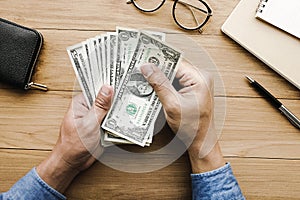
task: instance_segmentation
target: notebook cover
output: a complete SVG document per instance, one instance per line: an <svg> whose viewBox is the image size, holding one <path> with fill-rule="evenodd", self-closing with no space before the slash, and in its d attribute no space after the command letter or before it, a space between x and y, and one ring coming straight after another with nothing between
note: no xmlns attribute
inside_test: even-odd
<svg viewBox="0 0 300 200"><path fill-rule="evenodd" d="M257 7L260 1L258 0L241 0L230 15L223 25L221 29L226 34L262 61L293 84L300 90L300 58L299 54L300 50L300 40L295 37L277 29L275 29L255 17Z"/></svg>

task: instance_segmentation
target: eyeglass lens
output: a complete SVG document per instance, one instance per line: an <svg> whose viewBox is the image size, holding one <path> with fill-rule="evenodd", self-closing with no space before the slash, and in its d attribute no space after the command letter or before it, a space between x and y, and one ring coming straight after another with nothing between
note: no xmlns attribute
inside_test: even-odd
<svg viewBox="0 0 300 200"><path fill-rule="evenodd" d="M198 0L181 0L179 1L175 1L175 3L173 7L173 15L174 19L178 25L182 28L189 30L193 30L198 29L204 25L207 21L211 13L211 11L206 3Z"/></svg>
<svg viewBox="0 0 300 200"><path fill-rule="evenodd" d="M134 3L135 6L142 11L147 12L153 12L157 10L164 4L165 0L133 0L132 3Z"/></svg>
<svg viewBox="0 0 300 200"><path fill-rule="evenodd" d="M173 10L172 14L175 21L181 28L188 30L193 30L200 29L208 20L211 15L211 10L207 4L204 1L200 0L172 0L174 1ZM163 5L166 0L130 0L138 9L144 12L153 12L157 10Z"/></svg>

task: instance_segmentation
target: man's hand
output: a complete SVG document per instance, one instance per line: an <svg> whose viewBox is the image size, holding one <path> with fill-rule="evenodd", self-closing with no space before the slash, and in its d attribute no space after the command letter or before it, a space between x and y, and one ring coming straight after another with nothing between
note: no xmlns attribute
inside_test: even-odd
<svg viewBox="0 0 300 200"><path fill-rule="evenodd" d="M62 193L63 193L76 175L81 171L86 169L91 166L98 157L100 157L103 152L103 148L100 143L100 125L111 105L113 93L112 87L103 85L91 109L89 109L82 94L74 97L68 111L67 112L62 123L59 137L55 146L48 158L37 167L37 172L43 180L55 189Z"/></svg>
<svg viewBox="0 0 300 200"><path fill-rule="evenodd" d="M145 77L154 89L160 100L163 106L168 124L171 128L184 143L188 148L193 173L199 173L219 168L225 164L217 139L214 128L213 113L214 113L213 80L209 74L202 72L187 62L183 62L176 75L182 88L177 92L171 83L159 69L154 64L148 64L141 66L141 70Z"/></svg>

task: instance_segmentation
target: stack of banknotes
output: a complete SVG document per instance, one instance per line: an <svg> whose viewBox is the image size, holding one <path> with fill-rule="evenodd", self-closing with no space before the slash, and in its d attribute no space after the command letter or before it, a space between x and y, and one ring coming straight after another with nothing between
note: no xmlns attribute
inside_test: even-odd
<svg viewBox="0 0 300 200"><path fill-rule="evenodd" d="M77 78L84 95L89 106L92 106L99 91L103 84L111 85L115 91L112 105L108 113L101 126L104 131L101 135L101 145L108 146L113 143L134 144L142 146L149 146L152 142L154 125L161 108L161 103L152 88L142 74L140 70L140 66L146 63L152 63L162 70L171 82L174 78L182 53L165 42L166 37L165 33L117 27L115 32L110 32L102 34L67 48L67 51Z"/></svg>

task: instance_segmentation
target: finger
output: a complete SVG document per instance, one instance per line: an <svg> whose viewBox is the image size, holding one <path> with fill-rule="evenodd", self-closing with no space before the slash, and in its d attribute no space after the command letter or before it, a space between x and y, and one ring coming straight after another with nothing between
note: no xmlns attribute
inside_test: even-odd
<svg viewBox="0 0 300 200"><path fill-rule="evenodd" d="M214 85L214 78L212 74L204 70L202 71L198 70L199 72L198 71L200 78L201 76L201 85L204 85L209 89L213 91Z"/></svg>
<svg viewBox="0 0 300 200"><path fill-rule="evenodd" d="M177 70L176 76L174 76L178 79L179 79L183 76L184 72L184 66L182 65L180 65Z"/></svg>
<svg viewBox="0 0 300 200"><path fill-rule="evenodd" d="M67 115L71 116L75 119L83 117L89 110L86 104L85 98L84 97L82 93L79 94L73 97L71 103L68 110Z"/></svg>
<svg viewBox="0 0 300 200"><path fill-rule="evenodd" d="M176 74L176 78L180 79L183 75L188 69L189 68L193 68L194 66L189 62L185 59L182 59L180 63L179 67Z"/></svg>
<svg viewBox="0 0 300 200"><path fill-rule="evenodd" d="M176 76L179 80L180 85L184 87L188 87L196 84L197 82L197 73L198 69L190 63L184 60L182 60L178 69Z"/></svg>
<svg viewBox="0 0 300 200"><path fill-rule="evenodd" d="M75 103L77 107L81 107L87 110L89 110L89 107L85 98L82 92L81 94L79 94L74 97L73 96L74 105Z"/></svg>
<svg viewBox="0 0 300 200"><path fill-rule="evenodd" d="M177 92L168 79L163 73L160 69L153 64L144 64L140 69L144 76L152 87L158 96L165 109L168 110L168 108L172 109L172 103L176 103Z"/></svg>
<svg viewBox="0 0 300 200"><path fill-rule="evenodd" d="M91 110L93 113L93 111L95 112L98 123L101 123L103 119L107 113L111 106L113 93L113 89L111 86L107 85L103 85L98 94L93 105Z"/></svg>
<svg viewBox="0 0 300 200"><path fill-rule="evenodd" d="M84 96L83 93L81 93L77 95L73 98L76 102L78 104L81 106L83 106L88 109L89 109L88 105Z"/></svg>
<svg viewBox="0 0 300 200"><path fill-rule="evenodd" d="M86 132L92 132L94 128L99 128L99 126L107 113L111 105L112 98L113 94L113 89L112 87L107 85L103 85L98 94L93 105L86 115L84 117L84 122L87 127L87 129L90 130Z"/></svg>
<svg viewBox="0 0 300 200"><path fill-rule="evenodd" d="M196 84L197 82L194 74L190 72L188 72L186 71L179 80L180 85L184 87L188 87Z"/></svg>
<svg viewBox="0 0 300 200"><path fill-rule="evenodd" d="M213 79L212 75L204 70L201 70L197 68L190 63L186 61L182 61L176 76L179 80L180 85L184 87L195 86L193 85L205 86L209 88L210 90L213 86Z"/></svg>
<svg viewBox="0 0 300 200"><path fill-rule="evenodd" d="M97 126L99 126L107 113L111 106L113 95L113 89L111 86L107 85L103 85L98 94L96 98L94 103L91 108L86 114L83 118L84 118L84 122L85 126L88 126L88 130L90 130L86 132L92 132L92 129L95 127L100 128Z"/></svg>

